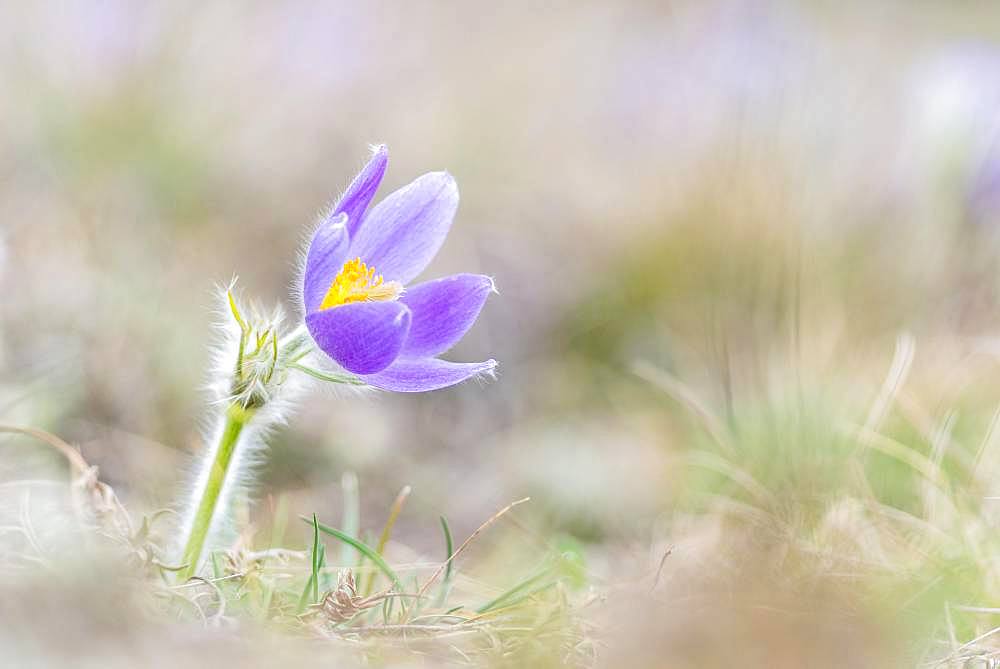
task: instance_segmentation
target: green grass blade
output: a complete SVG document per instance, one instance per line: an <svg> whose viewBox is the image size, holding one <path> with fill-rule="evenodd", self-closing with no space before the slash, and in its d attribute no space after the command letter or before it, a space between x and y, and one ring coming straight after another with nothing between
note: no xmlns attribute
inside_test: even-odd
<svg viewBox="0 0 1000 669"><path fill-rule="evenodd" d="M322 554L326 552L319 539L320 528L316 515L313 514L311 522L313 526L313 542L311 552L311 571L310 576L299 599L297 609L300 614L303 611L310 600L314 603L318 602L319 580L319 572L322 561ZM310 523L309 519L303 518L303 519Z"/></svg>
<svg viewBox="0 0 1000 669"><path fill-rule="evenodd" d="M366 562L366 558L364 554L360 554L356 567L359 583L364 584L367 579L367 584L364 589L359 589L359 592L366 596L370 594L371 586L375 578L374 569L368 569ZM371 546L374 542L374 536L372 532L364 530L359 540Z"/></svg>
<svg viewBox="0 0 1000 669"><path fill-rule="evenodd" d="M314 533L313 544L313 548L311 556L311 573L312 593L311 598L313 604L318 600L318 581L320 546L318 524L317 518L314 513L312 518Z"/></svg>
<svg viewBox="0 0 1000 669"><path fill-rule="evenodd" d="M309 596L314 582L314 578L311 574L298 601L297 608L297 613L302 613L306 607L309 600Z"/></svg>
<svg viewBox="0 0 1000 669"><path fill-rule="evenodd" d="M380 555L376 551L366 544L338 529L325 525L321 523L317 523L318 530L349 544L371 561L390 579L397 591L402 592L403 590L401 582L399 578L396 574ZM301 517L306 522L311 522L307 517Z"/></svg>
<svg viewBox="0 0 1000 669"><path fill-rule="evenodd" d="M538 582L546 578L551 574L552 570L551 565L538 571L506 591L494 599L478 608L475 612L481 614L498 607L506 603L514 597L523 593Z"/></svg>
<svg viewBox="0 0 1000 669"><path fill-rule="evenodd" d="M398 494L391 507L389 515L380 535L376 549L376 551L379 555L383 555L386 546L391 536L394 526L411 491L411 487L407 485L402 488ZM365 597L370 595L374 581L374 572L370 572L365 580L365 584L361 591Z"/></svg>
<svg viewBox="0 0 1000 669"><path fill-rule="evenodd" d="M329 581L330 575L325 571L326 561L325 544L320 543L319 548L319 554L318 567L316 573L316 585L317 591L314 600L317 604L320 598L319 596L321 592L325 592L331 589Z"/></svg>
<svg viewBox="0 0 1000 669"><path fill-rule="evenodd" d="M278 496L272 515L272 520L271 531L267 548L273 548L282 546L284 541L284 535L287 528L288 516L288 495L282 494Z"/></svg>
<svg viewBox="0 0 1000 669"><path fill-rule="evenodd" d="M297 370L319 380L342 384L363 386L367 383L356 377L345 374L329 373L314 369L296 362L292 362L287 365L289 368Z"/></svg>
<svg viewBox="0 0 1000 669"><path fill-rule="evenodd" d="M345 472L342 477L343 507L341 526L344 533L352 537L359 537L360 517L359 485L357 476L352 472ZM341 544L340 565L346 568L355 568L358 561L358 552L347 543Z"/></svg>
<svg viewBox="0 0 1000 669"><path fill-rule="evenodd" d="M436 603L438 607L443 606L450 591L453 567L453 562L451 559L454 550L453 543L453 539L447 519L443 515L439 517L445 540L446 553L445 557L447 564Z"/></svg>
<svg viewBox="0 0 1000 669"><path fill-rule="evenodd" d="M210 554L210 558L213 571L213 575L215 579L222 578L223 572L218 560L218 554L215 550Z"/></svg>
<svg viewBox="0 0 1000 669"><path fill-rule="evenodd" d="M262 589L258 598L258 610L257 617L258 621L265 622L270 618L269 613L274 594L274 588L272 584L265 580L261 580L261 587Z"/></svg>
<svg viewBox="0 0 1000 669"><path fill-rule="evenodd" d="M561 582L557 580L555 581L550 581L542 585L532 589L517 597L506 599L497 605L487 609L476 612L481 614L493 610L512 607L540 593L550 589L558 585Z"/></svg>

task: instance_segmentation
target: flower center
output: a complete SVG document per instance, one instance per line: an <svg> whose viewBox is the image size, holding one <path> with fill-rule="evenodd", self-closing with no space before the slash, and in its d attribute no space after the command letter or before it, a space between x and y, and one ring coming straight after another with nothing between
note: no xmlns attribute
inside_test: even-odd
<svg viewBox="0 0 1000 669"><path fill-rule="evenodd" d="M343 267L333 280L329 289L320 305L319 309L323 310L355 302L380 301L397 299L403 292L403 286L397 281L384 282L382 275L377 275L374 267L369 268L360 258L355 258L344 263Z"/></svg>

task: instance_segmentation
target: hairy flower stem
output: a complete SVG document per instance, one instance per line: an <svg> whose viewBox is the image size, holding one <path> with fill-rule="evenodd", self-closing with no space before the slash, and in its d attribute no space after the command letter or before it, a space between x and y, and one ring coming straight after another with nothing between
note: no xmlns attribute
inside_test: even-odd
<svg viewBox="0 0 1000 669"><path fill-rule="evenodd" d="M182 582L195 575L201 559L204 546L215 516L220 497L241 433L254 415L254 410L245 408L235 403L226 408L225 421L214 460L197 504L190 531L183 553L182 562L185 566L179 574Z"/></svg>

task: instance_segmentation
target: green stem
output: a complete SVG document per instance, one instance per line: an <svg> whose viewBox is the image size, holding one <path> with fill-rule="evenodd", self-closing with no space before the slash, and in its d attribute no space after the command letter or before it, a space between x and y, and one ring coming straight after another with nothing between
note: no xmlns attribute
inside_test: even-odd
<svg viewBox="0 0 1000 669"><path fill-rule="evenodd" d="M182 562L185 566L179 574L182 582L195 575L229 469L240 436L244 428L255 413L237 404L232 404L226 410L225 421L215 457L198 503L189 536L183 552Z"/></svg>

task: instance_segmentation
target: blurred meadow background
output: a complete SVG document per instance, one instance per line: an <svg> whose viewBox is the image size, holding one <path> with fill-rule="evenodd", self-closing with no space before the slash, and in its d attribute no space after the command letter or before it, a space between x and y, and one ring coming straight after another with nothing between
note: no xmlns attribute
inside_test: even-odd
<svg viewBox="0 0 1000 669"><path fill-rule="evenodd" d="M1000 9L988 3L731 2L378 3L6 2L0 14L0 424L42 429L74 444L118 495L137 527L143 517L176 504L208 415L204 391L217 287L238 274L241 291L290 311L297 252L317 214L341 192L377 142L389 144L390 166L381 197L426 171L448 169L463 196L452 234L425 277L466 270L494 275L499 290L450 359L500 361L498 378L420 395L313 393L273 437L252 505L242 510L247 544L264 548L278 525L289 550L310 551L312 530L298 515L358 524L356 536L374 542L400 489L412 487L383 554L406 580L431 572L447 555L438 518L446 515L457 544L510 501L531 497L481 533L455 563L456 606L477 607L515 589L517 619L465 639L334 632L320 639L266 623L274 608L246 603L247 583L232 588L227 615L176 619L144 601L145 582L110 558L94 558L67 529L66 460L24 433L0 435L0 662L6 666L205 666L228 660L247 667L335 659L373 666L833 667L1000 666L1000 103ZM325 557L332 573L357 557L331 540ZM543 589L532 575L554 559Z"/></svg>

